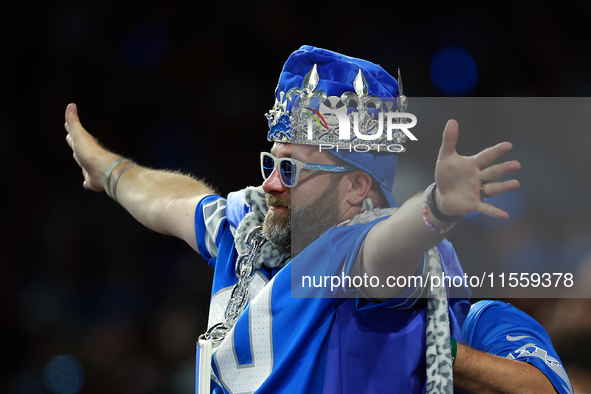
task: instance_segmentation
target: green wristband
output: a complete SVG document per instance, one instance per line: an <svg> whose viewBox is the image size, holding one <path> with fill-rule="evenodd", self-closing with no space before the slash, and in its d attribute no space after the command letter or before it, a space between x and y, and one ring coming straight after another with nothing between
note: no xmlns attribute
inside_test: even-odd
<svg viewBox="0 0 591 394"><path fill-rule="evenodd" d="M110 190L109 186L111 174L116 165L123 161L128 160L125 158L119 158L111 163L111 164L108 168L105 174L105 183L104 187L105 191L110 198L111 196Z"/></svg>
<svg viewBox="0 0 591 394"><path fill-rule="evenodd" d="M455 338L451 337L450 340L451 350L452 366L452 368L455 362L457 351L457 342Z"/></svg>

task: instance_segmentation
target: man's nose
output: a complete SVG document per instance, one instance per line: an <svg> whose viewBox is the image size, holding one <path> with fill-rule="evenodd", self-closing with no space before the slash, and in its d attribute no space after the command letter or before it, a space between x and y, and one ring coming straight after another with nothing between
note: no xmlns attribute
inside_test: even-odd
<svg viewBox="0 0 591 394"><path fill-rule="evenodd" d="M284 192L287 188L280 179L279 168L275 167L273 171L269 177L264 181L263 185L263 189L266 193L271 194L280 194Z"/></svg>

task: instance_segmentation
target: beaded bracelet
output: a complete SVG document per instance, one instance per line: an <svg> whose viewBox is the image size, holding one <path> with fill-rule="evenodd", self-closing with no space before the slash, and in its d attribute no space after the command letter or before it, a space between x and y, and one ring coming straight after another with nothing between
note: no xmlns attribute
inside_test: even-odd
<svg viewBox="0 0 591 394"><path fill-rule="evenodd" d="M421 206L422 210L422 217L425 224L429 230L433 232L434 232L439 230L430 222L428 215L428 195L433 185L430 185L425 191L423 197L424 195L424 200Z"/></svg>
<svg viewBox="0 0 591 394"><path fill-rule="evenodd" d="M434 183L429 186L425 191L423 195L424 199L422 205L421 204L422 210L422 217L425 224L429 230L433 232L437 231L441 234L448 232L457 222L457 220L452 223L448 226L440 229L433 225L429 219L429 199L433 190L436 185L435 181Z"/></svg>

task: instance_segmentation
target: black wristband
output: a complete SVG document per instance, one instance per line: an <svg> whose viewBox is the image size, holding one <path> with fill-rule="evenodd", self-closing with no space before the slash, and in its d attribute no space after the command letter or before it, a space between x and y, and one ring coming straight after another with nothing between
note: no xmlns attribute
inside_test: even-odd
<svg viewBox="0 0 591 394"><path fill-rule="evenodd" d="M454 222L460 219L462 216L449 216L442 213L437 207L435 201L435 192L437 185L435 184L432 189L428 196L428 205L431 212L437 219L443 222Z"/></svg>

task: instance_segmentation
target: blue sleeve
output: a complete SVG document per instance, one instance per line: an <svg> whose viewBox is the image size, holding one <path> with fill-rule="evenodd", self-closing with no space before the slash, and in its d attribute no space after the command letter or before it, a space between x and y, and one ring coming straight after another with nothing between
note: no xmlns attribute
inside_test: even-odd
<svg viewBox="0 0 591 394"><path fill-rule="evenodd" d="M207 260L209 265L214 267L222 240L226 237L228 242L233 239L233 231L237 228L239 223L250 209L245 203L244 196L244 190L229 193L227 200L217 195L210 195L203 198L196 207L195 216L195 231L197 244L199 253Z"/></svg>
<svg viewBox="0 0 591 394"><path fill-rule="evenodd" d="M572 394L573 390L568 376L558 356L546 331L535 319L509 304L498 301L488 301L476 302L472 307L462 328L463 333L468 345L475 349L492 354L514 360L527 362L537 367L551 382L559 393Z"/></svg>
<svg viewBox="0 0 591 394"><path fill-rule="evenodd" d="M357 309L360 310L377 307L402 310L415 308L417 302L426 296L428 277L428 267L425 263L425 256L429 253L435 253L435 257L441 262L443 270L447 276L457 276L461 277L464 274L453 248L449 242L443 241L438 245L436 250L425 253L417 270L413 276L421 280L405 281L405 288L397 297L386 301L373 300L365 295L362 290L353 289L347 290L348 293L357 292ZM364 226L362 230L357 232L349 247L343 268L343 274L352 277L360 274L353 269L355 261L365 239L370 230L378 223L388 218L384 217L375 220ZM470 299L470 290L466 288L450 290L450 297L466 299ZM460 327L459 325L456 327L459 332ZM464 312L461 316L465 316Z"/></svg>
<svg viewBox="0 0 591 394"><path fill-rule="evenodd" d="M214 265L217 255L219 245L223 231L227 228L226 211L226 200L216 195L210 195L203 198L196 207L195 216L195 231L197 244L199 253L208 261L210 266Z"/></svg>
<svg viewBox="0 0 591 394"><path fill-rule="evenodd" d="M247 206L245 202L245 189L236 192L232 192L228 194L227 200L226 213L228 221L232 227L237 228L239 223L244 217L248 213L250 212L250 207Z"/></svg>
<svg viewBox="0 0 591 394"><path fill-rule="evenodd" d="M415 288L406 287L395 299L391 299L384 302L375 301L367 297L361 289L352 288L345 290L345 293L354 294L357 299L356 305L358 310L367 309L377 307L384 307L396 309L410 309L415 303L418 298L411 299L411 295L414 294ZM345 262L343 268L343 274L348 277L360 276L360 273L354 270L354 264L365 239L370 230L378 223L388 218L382 217L371 222L363 226L355 235L346 254ZM425 267L422 260L416 275L420 276Z"/></svg>

